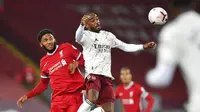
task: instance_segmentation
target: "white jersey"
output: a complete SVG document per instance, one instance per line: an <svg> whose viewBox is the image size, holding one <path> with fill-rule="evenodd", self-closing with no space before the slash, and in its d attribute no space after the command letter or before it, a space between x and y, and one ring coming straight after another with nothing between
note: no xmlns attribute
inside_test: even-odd
<svg viewBox="0 0 200 112"><path fill-rule="evenodd" d="M184 78L186 83L188 87L189 96L189 100L188 111L191 112L200 112L200 105L199 107L200 101L200 16L197 12L193 11L190 11L183 13L180 15L173 21L164 27L161 31L159 39L158 50L158 60L156 68L150 72L147 76L147 81L150 85L159 86L165 83L165 84L170 83L173 77L173 73L176 65L180 65L181 68L184 74Z"/></svg>
<svg viewBox="0 0 200 112"><path fill-rule="evenodd" d="M84 30L84 26L80 25L76 32L76 42L78 42L83 48L83 54L85 62L85 67L86 73L85 77L87 77L90 73L99 75L103 75L112 79L114 79L112 75L111 74L111 48L113 48L117 47L127 52L133 52L138 51L143 49L143 45L141 45L127 44L117 39L114 34L111 33L106 31L101 30L99 33L91 32L93 31Z"/></svg>

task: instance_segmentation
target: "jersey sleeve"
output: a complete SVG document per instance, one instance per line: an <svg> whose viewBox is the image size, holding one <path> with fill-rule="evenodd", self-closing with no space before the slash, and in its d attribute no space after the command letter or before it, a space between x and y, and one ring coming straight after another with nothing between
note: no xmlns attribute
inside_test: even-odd
<svg viewBox="0 0 200 112"><path fill-rule="evenodd" d="M68 44L68 48L70 52L71 56L74 60L79 62L79 65L84 65L84 62L83 55L77 48L70 44Z"/></svg>
<svg viewBox="0 0 200 112"><path fill-rule="evenodd" d="M119 85L116 89L115 95L117 99L118 97L119 99L119 94L120 90L119 89Z"/></svg>
<svg viewBox="0 0 200 112"><path fill-rule="evenodd" d="M89 32L84 30L85 28L86 27L80 24L77 30L76 29L75 40L76 42L83 46L86 46L88 43L89 42L88 37L90 36Z"/></svg>
<svg viewBox="0 0 200 112"><path fill-rule="evenodd" d="M149 94L143 87L140 88L141 92L141 98L145 99Z"/></svg>
<svg viewBox="0 0 200 112"><path fill-rule="evenodd" d="M39 83L38 84L33 90L26 94L27 97L30 98L34 97L34 96L38 95L47 89L49 81L49 77L48 79L46 78L41 78Z"/></svg>
<svg viewBox="0 0 200 112"><path fill-rule="evenodd" d="M40 61L40 70L41 72L40 77L43 78L49 78L48 72L47 74L43 69L47 63Z"/></svg>
<svg viewBox="0 0 200 112"><path fill-rule="evenodd" d="M183 53L183 49L182 44L180 39L179 41L180 34L175 31L177 31L176 28L169 26L167 26L162 29L162 30L159 37L159 41L157 55L157 63L155 68L147 73L146 80L149 85L153 87L163 87L167 86L172 82L173 76L176 66L179 62ZM165 78L162 77L164 76Z"/></svg>
<svg viewBox="0 0 200 112"><path fill-rule="evenodd" d="M111 47L114 48L118 48L126 52L134 52L138 51L143 50L143 45L142 44L138 45L134 44L129 44L125 43L118 39L116 37L114 34L110 33L110 35L112 39L112 43Z"/></svg>
<svg viewBox="0 0 200 112"><path fill-rule="evenodd" d="M180 35L175 31L177 31L176 28L169 26L167 26L162 29L160 34L159 37L158 51L157 56L158 54L158 60L156 61L161 61L162 63L177 64L179 61L183 53L181 40L179 40L179 39L181 35Z"/></svg>

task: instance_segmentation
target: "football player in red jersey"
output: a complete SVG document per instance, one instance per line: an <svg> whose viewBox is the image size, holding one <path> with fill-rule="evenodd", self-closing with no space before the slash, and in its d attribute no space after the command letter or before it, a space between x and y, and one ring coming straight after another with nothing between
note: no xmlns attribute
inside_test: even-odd
<svg viewBox="0 0 200 112"><path fill-rule="evenodd" d="M153 105L154 101L153 97L147 92L145 90L142 86L137 83L133 81L132 80L132 75L130 69L126 67L125 67L121 69L120 74L120 78L123 84L119 85L116 90L116 98L119 98L121 101L124 107L125 112L143 112L143 109L144 111L145 112L151 112L152 110ZM145 110L141 107L141 98L145 99L148 103L148 105L146 109Z"/></svg>
<svg viewBox="0 0 200 112"><path fill-rule="evenodd" d="M84 60L82 55L81 52L72 45L68 43L65 43L58 45L54 36L54 34L51 30L47 29L42 29L38 35L38 39L41 47L45 49L47 53L40 61L41 78L39 84L31 91L25 95L23 96L17 101L18 107L22 108L22 105L24 101L37 95L38 95L47 89L49 81L53 91L52 96L51 108L50 111L53 112L77 112L77 110L82 103L82 95L81 91L83 90L84 84L84 79L82 75L77 68L79 66L83 66L84 64Z"/></svg>

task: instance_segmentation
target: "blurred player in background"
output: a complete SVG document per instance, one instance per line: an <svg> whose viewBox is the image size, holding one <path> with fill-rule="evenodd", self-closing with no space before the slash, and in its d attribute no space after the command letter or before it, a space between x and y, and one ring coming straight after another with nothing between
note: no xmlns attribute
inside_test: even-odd
<svg viewBox="0 0 200 112"><path fill-rule="evenodd" d="M114 103L115 99L113 87L112 83L113 77L111 74L111 48L118 48L126 52L134 52L139 51L145 49L154 48L156 44L154 42L150 42L146 44L143 45L127 44L119 40L115 37L115 35L110 32L102 30L101 29L100 22L98 16L94 13L91 13L87 14L82 17L81 24L78 28L76 32L76 38L75 36L76 42L78 42L83 48L83 54L85 61L85 67L86 73L85 77L86 79L85 83L86 83L87 98L85 102L81 105L78 111L79 112L86 112L91 109L94 105L99 105L102 107L95 108L94 111L96 112L100 112L104 110L106 112L114 112Z"/></svg>
<svg viewBox="0 0 200 112"><path fill-rule="evenodd" d="M148 72L146 79L148 84L152 86L153 87L164 87L169 85L172 81L174 72L177 65L179 65L181 68L184 74L183 76L187 85L188 89L189 97L189 101L187 107L188 112L200 112L200 80L199 82L200 76L200 15L196 11L191 8L190 7L193 1L189 0L173 0L173 6L177 9L174 11L178 11L180 12L178 16L172 21L165 26L163 28L160 33L159 37L159 41L157 57L157 63L156 68Z"/></svg>
<svg viewBox="0 0 200 112"><path fill-rule="evenodd" d="M133 81L132 82L132 77L131 70L129 68L125 67L121 69L120 74L120 79L122 83L122 84L117 87L116 92L116 98L119 98L121 101L124 107L125 112L143 112L144 109L144 112L151 112L153 107L154 100L152 96L147 92L145 90L142 86L137 83ZM143 108L142 105L141 99L145 99L147 101L148 105L146 109Z"/></svg>
<svg viewBox="0 0 200 112"><path fill-rule="evenodd" d="M79 107L82 103L82 94L81 92L84 86L84 79L82 75L77 68L79 66L83 66L84 62L81 52L72 45L68 43L64 43L60 45L57 44L52 31L47 29L42 29L38 35L38 39L40 43L40 46L44 48L47 53L40 61L41 78L39 83L32 91L25 95L20 98L17 102L18 106L21 108L24 101L37 95L38 95L47 89L50 80L50 84L53 91L52 96L51 108L50 112L77 112L77 111Z"/></svg>

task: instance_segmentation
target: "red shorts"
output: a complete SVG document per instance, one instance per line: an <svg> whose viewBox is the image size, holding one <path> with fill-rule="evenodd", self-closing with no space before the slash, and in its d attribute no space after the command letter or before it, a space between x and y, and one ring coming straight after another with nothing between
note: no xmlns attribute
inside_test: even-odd
<svg viewBox="0 0 200 112"><path fill-rule="evenodd" d="M78 109L80 105L81 105L83 101L83 97L82 93L77 93L73 94L67 94L59 96L56 96L56 97L52 99L50 112L77 112Z"/></svg>
<svg viewBox="0 0 200 112"><path fill-rule="evenodd" d="M111 102L114 103L115 101L115 95L114 95L115 93L113 87L112 81L111 79L101 75L100 75L91 74L87 77L85 87L86 85L86 92L87 92L92 89L97 90L99 93L99 97L97 101L97 104L100 105L101 105L107 102Z"/></svg>

